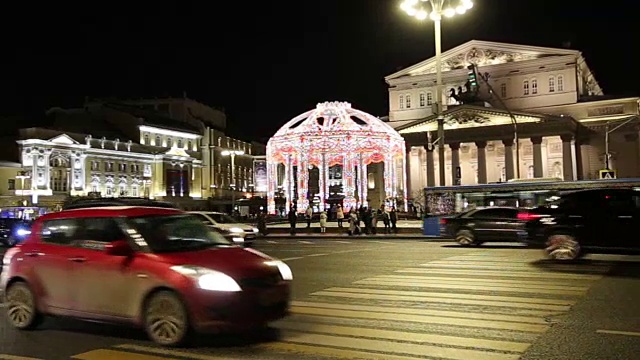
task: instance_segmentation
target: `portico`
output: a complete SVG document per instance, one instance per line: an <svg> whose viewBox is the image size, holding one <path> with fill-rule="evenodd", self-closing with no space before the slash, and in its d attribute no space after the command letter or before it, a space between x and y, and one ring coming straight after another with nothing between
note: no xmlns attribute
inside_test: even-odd
<svg viewBox="0 0 640 360"><path fill-rule="evenodd" d="M579 156L582 136L589 131L571 117L535 114L523 112L512 112L516 121L519 140L519 162L520 174L518 174L514 126L511 116L506 110L468 105L452 106L445 112L445 142L447 146L444 160L439 159L432 143L436 141L437 122L434 115L396 128L405 139L407 145L410 189L422 189L426 186L457 185L456 179L463 185L502 182L516 178L558 178L566 180L576 180L580 178L579 164L576 160ZM435 174L440 162L444 161L446 170L446 184L439 184L439 178Z"/></svg>

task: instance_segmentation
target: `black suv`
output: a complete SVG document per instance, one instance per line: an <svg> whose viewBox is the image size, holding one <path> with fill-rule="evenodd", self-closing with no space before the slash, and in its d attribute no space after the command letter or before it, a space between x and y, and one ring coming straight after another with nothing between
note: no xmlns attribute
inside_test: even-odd
<svg viewBox="0 0 640 360"><path fill-rule="evenodd" d="M589 252L594 253L625 253L631 251L640 251L640 241L638 241L638 226L640 219L640 192L629 189L594 189L574 192L552 198L547 204L530 210L524 217L528 218L522 240L530 245L544 247L551 258L559 260L574 260Z"/></svg>
<svg viewBox="0 0 640 360"><path fill-rule="evenodd" d="M17 244L26 238L26 236L30 234L31 225L31 221L12 218L0 218L0 244L11 247Z"/></svg>

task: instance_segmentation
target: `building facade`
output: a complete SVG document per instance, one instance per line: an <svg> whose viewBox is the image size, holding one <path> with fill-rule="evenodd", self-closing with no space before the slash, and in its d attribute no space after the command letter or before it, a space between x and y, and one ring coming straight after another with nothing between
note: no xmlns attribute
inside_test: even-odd
<svg viewBox="0 0 640 360"><path fill-rule="evenodd" d="M517 178L559 178L564 180L597 179L601 170L607 168L615 170L618 177L640 177L639 97L619 98L605 96L581 53L577 50L536 47L473 40L443 53L443 110L446 150L444 159L439 159L437 148L437 121L433 107L436 90L435 58L429 59L388 76L385 80L389 86L389 123L404 136L407 144L410 197L416 196L427 186L502 182ZM445 183L440 183L438 170L441 163L445 166L446 176ZM473 91L469 85L470 73L478 77L478 85Z"/></svg>
<svg viewBox="0 0 640 360"><path fill-rule="evenodd" d="M223 112L189 99L170 98L120 101L87 101L83 108L71 109L54 108L48 111L49 127L20 129L18 143L21 167L17 171L23 171L24 188L17 189L15 178L13 191L15 196L28 197L32 203L50 207L61 204L68 196L139 197L169 200L190 208L207 208L213 200L222 204L236 191L236 197L240 199L253 190L254 153L264 154L264 146L244 142L225 135L226 117ZM232 170L230 156L223 156L227 150L243 151L235 157Z"/></svg>

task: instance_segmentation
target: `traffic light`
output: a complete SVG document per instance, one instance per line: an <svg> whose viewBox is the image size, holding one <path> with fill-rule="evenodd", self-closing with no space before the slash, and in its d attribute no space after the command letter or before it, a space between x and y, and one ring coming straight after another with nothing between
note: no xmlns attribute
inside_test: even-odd
<svg viewBox="0 0 640 360"><path fill-rule="evenodd" d="M471 90L475 90L478 86L478 83L476 70L474 65L470 65L466 68L468 68L468 79Z"/></svg>

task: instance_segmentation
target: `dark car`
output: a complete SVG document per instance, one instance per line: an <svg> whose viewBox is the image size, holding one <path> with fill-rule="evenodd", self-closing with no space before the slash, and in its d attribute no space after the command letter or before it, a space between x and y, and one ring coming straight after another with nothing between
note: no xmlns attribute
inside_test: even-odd
<svg viewBox="0 0 640 360"><path fill-rule="evenodd" d="M13 246L19 243L27 237L30 233L31 225L31 221L19 219L11 218L2 218L0 221L0 243L6 246Z"/></svg>
<svg viewBox="0 0 640 360"><path fill-rule="evenodd" d="M461 246L479 245L485 242L512 242L520 240L518 233L523 232L525 223L527 219L526 210L509 207L489 207L474 209L463 213L441 219L441 224L444 228L444 232L455 239Z"/></svg>
<svg viewBox="0 0 640 360"><path fill-rule="evenodd" d="M637 237L638 227L640 220L640 192L629 189L595 189L580 191L566 194L553 198L546 204L533 209L525 216L531 218L526 224L526 230L522 240L528 244L539 247L544 247L546 252L551 258L559 260L574 260L587 253L620 253L640 250L640 242Z"/></svg>

